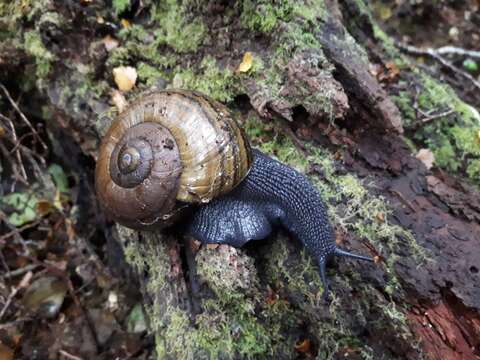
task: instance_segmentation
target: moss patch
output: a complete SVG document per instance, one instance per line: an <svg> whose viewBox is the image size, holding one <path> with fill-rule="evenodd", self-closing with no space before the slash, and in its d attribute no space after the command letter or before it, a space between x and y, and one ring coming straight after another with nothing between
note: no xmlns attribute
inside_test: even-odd
<svg viewBox="0 0 480 360"><path fill-rule="evenodd" d="M419 72L415 74L422 79L421 86L416 99L413 99L413 91L409 92L405 91L398 94L394 100L404 115L407 126L417 124L429 114L442 113L452 110L445 116L436 118L428 123L418 127L413 134L413 138L418 143L429 148L435 156L435 163L451 173L466 174L473 183L480 185L480 179L478 171L478 166L480 159L480 117L477 111L467 104L460 100L450 87L437 81L425 74ZM419 111L425 115L417 114L413 107L416 100Z"/></svg>
<svg viewBox="0 0 480 360"><path fill-rule="evenodd" d="M129 9L131 4L130 5L130 0L113 0L112 3L112 4L115 14L120 14L125 11Z"/></svg>
<svg viewBox="0 0 480 360"><path fill-rule="evenodd" d="M385 53L396 65L400 70L400 80L397 88L403 88L407 90L396 92L392 98L402 113L405 127L416 125L428 116L452 110L454 112L445 116L436 118L425 125L415 126L416 130L409 135L417 146L429 148L435 156L435 164L449 172L467 176L471 182L480 185L479 162L480 141L478 137L478 131L480 131L480 116L477 110L462 101L450 87L411 65L409 60L396 48L392 38L383 31L373 17L369 7L363 0L356 0L359 15L358 22L363 23L361 17L367 17L375 37L381 45ZM355 21L350 21L351 26L355 26ZM413 88L414 83L418 91Z"/></svg>
<svg viewBox="0 0 480 360"><path fill-rule="evenodd" d="M168 0L152 7L152 19L159 25L154 32L157 44L165 44L171 47L180 53L196 51L203 41L205 37L205 26L200 17L194 17L192 13L189 16L188 2L180 3L175 0Z"/></svg>
<svg viewBox="0 0 480 360"><path fill-rule="evenodd" d="M166 299L147 309L157 334L156 350L159 359L173 354L179 358L209 359L213 358L242 359L294 358L297 354L295 346L305 339L310 339L321 359L332 359L347 349L366 359L374 357L375 353L363 337L362 330L366 327L373 332L393 334L401 341L413 341L404 314L406 310L396 305L391 299L387 299L370 284L363 282L358 272L358 263L341 264L341 271L328 271L333 284L333 303L327 309L322 300L322 286L314 260L294 242L281 235L272 241L259 246L252 258L243 250L225 246L214 248L203 247L197 254L197 274L202 284L212 291L212 297L203 297L203 313L192 319L186 311L178 307L165 306ZM306 158L287 138L275 134L271 127L252 115L244 125L254 145L303 172L307 172L314 165L322 167L324 180L311 177L329 207L331 217L337 226L369 242L388 259L385 268L387 280L384 291L388 294L402 291L395 274L395 252L401 238L408 253L422 263L425 255L409 232L388 222L389 206L381 197L372 196L368 190L371 185L350 174L338 173L339 164L329 152L309 145ZM170 268L168 250L158 246L158 239L142 239L142 242L125 246L126 260L143 273L149 273L149 289L158 295L167 287ZM377 322L367 324L367 319L376 318Z"/></svg>
<svg viewBox="0 0 480 360"><path fill-rule="evenodd" d="M343 265L346 270L328 276L333 280L334 298L328 315L322 315L321 291L322 287L315 264L304 249L300 252L288 242L276 240L268 251L265 267L261 272L269 285L282 294L282 287L288 287L287 294L298 294L298 298L288 299L292 307L293 317L304 317L309 320L309 332L315 334L314 339L320 339L319 352L320 358L332 358L343 346L352 347L366 359L374 353L365 342L360 340L360 334L356 329L365 325L366 318L378 317L378 323L370 326L380 333L393 333L389 329L393 326L398 329L397 335L399 340L413 339L404 314L407 309L399 308L392 299L386 300L369 283L364 283L356 272ZM330 153L317 147L307 146L308 156L303 156L288 139L274 134L271 127L262 123L255 117L251 117L245 125L249 136L258 148L304 173L314 165L320 166L324 178L321 182L317 177L311 177L328 206L330 216L337 227L370 243L386 258L385 271L387 279L384 292L391 295L403 291L396 275L395 266L397 259L395 255L401 245L420 265L429 257L418 244L410 232L387 221L391 210L385 199L371 194L368 189L374 185L358 179L351 174L341 175L337 173L338 163ZM350 297L353 290L361 293L353 302ZM292 345L296 340L293 336L283 340ZM275 308L269 308L268 312L275 312Z"/></svg>
<svg viewBox="0 0 480 360"><path fill-rule="evenodd" d="M38 78L43 78L47 77L52 70L52 64L55 59L54 55L49 51L45 47L40 36L37 32L31 31L24 34L24 48L27 53L35 58L36 68L36 73Z"/></svg>
<svg viewBox="0 0 480 360"><path fill-rule="evenodd" d="M183 70L178 68L173 79L172 86L175 88L184 88L193 90L197 90L206 94L217 100L225 102L232 100L235 93L234 89L238 84L236 81L234 73L228 69L221 70L217 65L214 57L206 56L201 63L199 71L195 73L190 69Z"/></svg>

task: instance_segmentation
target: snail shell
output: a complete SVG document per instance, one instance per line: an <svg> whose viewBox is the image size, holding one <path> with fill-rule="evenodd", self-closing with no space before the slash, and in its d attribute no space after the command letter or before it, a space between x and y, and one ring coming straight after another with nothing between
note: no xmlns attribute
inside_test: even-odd
<svg viewBox="0 0 480 360"><path fill-rule="evenodd" d="M252 159L250 146L241 129L225 106L199 93L182 90L164 90L143 95L118 116L103 139L96 168L95 177L96 190L101 203L114 220L129 227L136 228L162 227L171 224L175 217L187 203L206 203L216 197L229 192L244 179L250 168Z"/></svg>

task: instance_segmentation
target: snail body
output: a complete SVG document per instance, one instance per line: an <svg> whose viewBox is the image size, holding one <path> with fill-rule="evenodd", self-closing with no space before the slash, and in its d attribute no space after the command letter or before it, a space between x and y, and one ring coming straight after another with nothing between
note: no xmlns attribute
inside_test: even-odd
<svg viewBox="0 0 480 360"><path fill-rule="evenodd" d="M336 247L332 225L328 221L326 208L317 190L304 175L250 147L242 131L225 106L199 93L182 90L164 90L145 95L135 102L115 121L103 140L96 169L96 190L101 203L114 220L126 226L137 229L160 228L168 226L177 221L182 222L182 229L202 242L225 244L239 247L252 240L259 240L267 237L275 227L282 226L303 244L317 261L326 296L328 287L325 272L326 262L335 255L348 256L372 262L371 258L349 253ZM193 212L182 218L182 209L191 204L197 204Z"/></svg>

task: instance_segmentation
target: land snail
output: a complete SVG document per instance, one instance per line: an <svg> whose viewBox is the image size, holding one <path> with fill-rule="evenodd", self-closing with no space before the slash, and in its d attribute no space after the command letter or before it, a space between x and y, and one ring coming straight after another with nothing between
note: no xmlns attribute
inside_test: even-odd
<svg viewBox="0 0 480 360"><path fill-rule="evenodd" d="M316 189L304 175L256 150L252 150L245 135L226 106L197 92L185 90L163 90L145 94L131 104L114 122L103 139L96 167L95 178L96 191L100 202L108 214L118 223L134 229L160 229L181 221L185 233L193 236L204 243L219 243L240 247L249 241L262 239L268 236L274 227L280 226L284 228L302 243L317 261L327 297L328 285L325 272L326 262L335 255L373 261L368 257L352 254L337 247L332 227L328 220L326 209ZM196 208L185 217L184 209L191 206Z"/></svg>

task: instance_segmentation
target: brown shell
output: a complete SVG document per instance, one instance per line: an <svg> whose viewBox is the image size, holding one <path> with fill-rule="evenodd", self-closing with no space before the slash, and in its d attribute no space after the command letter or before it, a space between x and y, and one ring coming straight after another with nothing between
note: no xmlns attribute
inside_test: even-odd
<svg viewBox="0 0 480 360"><path fill-rule="evenodd" d="M134 228L159 227L169 225L185 203L205 203L218 196L229 192L244 179L250 168L252 159L249 145L242 131L225 106L199 93L182 90L166 90L146 94L133 103L121 114L108 131L102 143L96 169L96 190L101 202L109 214L119 223Z"/></svg>

